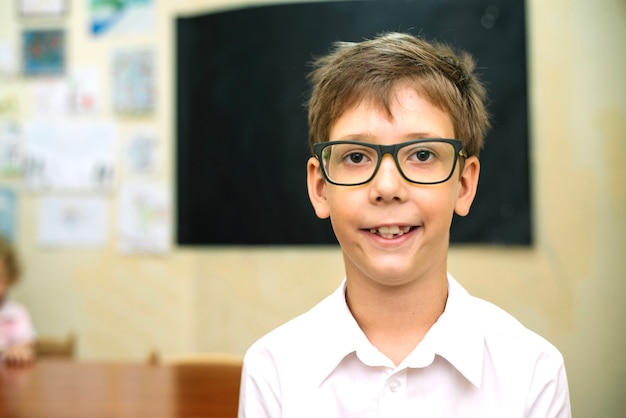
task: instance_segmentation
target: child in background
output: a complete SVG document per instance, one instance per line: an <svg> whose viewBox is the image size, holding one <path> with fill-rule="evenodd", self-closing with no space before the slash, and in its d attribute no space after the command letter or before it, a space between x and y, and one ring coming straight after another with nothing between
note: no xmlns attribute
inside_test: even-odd
<svg viewBox="0 0 626 418"><path fill-rule="evenodd" d="M35 358L34 345L36 335L27 310L17 302L8 299L8 293L10 289L19 279L21 272L20 263L16 252L9 242L0 236L0 350L2 361L10 365L23 365L31 363Z"/></svg>
<svg viewBox="0 0 626 418"><path fill-rule="evenodd" d="M244 418L478 417L483 418L571 418L568 386L563 357L554 346L501 309L469 294L446 270L452 214L467 215L476 193L480 168L478 156L489 124L484 102L485 91L473 72L474 64L469 56L407 34L389 33L358 43L338 43L330 54L317 60L311 77L313 88L309 104L309 138L312 154L307 166L308 194L318 218L329 218L344 255L345 278L334 293L307 312L270 332L251 346L244 359L238 417Z"/></svg>

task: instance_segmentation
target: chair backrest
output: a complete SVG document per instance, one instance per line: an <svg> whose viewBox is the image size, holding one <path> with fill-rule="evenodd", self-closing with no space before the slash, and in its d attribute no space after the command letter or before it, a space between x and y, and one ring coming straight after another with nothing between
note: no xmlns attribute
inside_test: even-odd
<svg viewBox="0 0 626 418"><path fill-rule="evenodd" d="M176 355L165 356L162 360L164 364L176 365L193 364L218 365L228 365L237 367L241 367L243 362L243 357L237 354L217 352L203 352L199 353L191 353Z"/></svg>
<svg viewBox="0 0 626 418"><path fill-rule="evenodd" d="M75 355L76 337L71 333L64 338L62 338L47 336L39 336L35 343L35 353L38 358L56 357L63 358L73 359Z"/></svg>
<svg viewBox="0 0 626 418"><path fill-rule="evenodd" d="M239 393L243 360L242 356L226 353L192 353L188 354L163 357L162 364L172 367L178 379L190 379L198 383L197 398L199 402L209 404L212 411L211 416L226 418L236 418L238 409ZM195 394L187 394L190 400Z"/></svg>

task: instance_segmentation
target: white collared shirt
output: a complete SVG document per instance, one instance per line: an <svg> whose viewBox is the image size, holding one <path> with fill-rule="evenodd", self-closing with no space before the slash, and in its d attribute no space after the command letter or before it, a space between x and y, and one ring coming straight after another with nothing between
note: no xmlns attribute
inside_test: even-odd
<svg viewBox="0 0 626 418"><path fill-rule="evenodd" d="M493 304L471 296L450 274L448 280L449 291L445 311L410 355L397 367L369 342L348 309L345 299L345 282L333 293L309 311L272 331L252 345L245 356L239 404L239 418L400 418L404 417L549 418L571 418L568 384L563 359L558 350L546 340L524 327L514 318Z"/></svg>

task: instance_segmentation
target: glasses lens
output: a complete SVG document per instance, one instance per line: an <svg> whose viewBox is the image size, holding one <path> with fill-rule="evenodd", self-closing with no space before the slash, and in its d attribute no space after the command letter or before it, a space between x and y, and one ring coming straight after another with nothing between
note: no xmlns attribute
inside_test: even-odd
<svg viewBox="0 0 626 418"><path fill-rule="evenodd" d="M350 185L362 183L368 181L373 175L377 165L378 154L375 149L363 144L348 144L340 143L338 144L328 144L322 151L322 159L325 172L328 178L333 182L341 184Z"/></svg>
<svg viewBox="0 0 626 418"><path fill-rule="evenodd" d="M406 144L397 150L396 161L404 176L411 182L426 184L438 183L448 179L454 168L456 151L452 143L441 141L424 141L420 140ZM362 143L334 143L330 142L321 150L322 163L325 174L331 182L343 185L355 185L367 182L374 176L378 165L379 153L376 147Z"/></svg>
<svg viewBox="0 0 626 418"><path fill-rule="evenodd" d="M446 180L450 175L454 168L455 158L455 149L452 143L436 141L428 141L409 144L401 148L398 152L397 159L403 173L408 180L418 183L437 183Z"/></svg>

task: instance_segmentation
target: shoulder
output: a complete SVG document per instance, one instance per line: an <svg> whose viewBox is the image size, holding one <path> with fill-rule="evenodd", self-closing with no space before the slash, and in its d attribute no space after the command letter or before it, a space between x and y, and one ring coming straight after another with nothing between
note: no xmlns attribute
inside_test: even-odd
<svg viewBox="0 0 626 418"><path fill-rule="evenodd" d="M508 405L524 405L529 416L554 416L564 417L569 416L569 391L564 359L560 351L549 341L534 331L528 328L512 315L493 303L470 295L462 289L457 317L462 316L460 322L482 339L481 389L495 393Z"/></svg>
<svg viewBox="0 0 626 418"><path fill-rule="evenodd" d="M24 306L13 300L9 299L4 301L0 307L0 315L13 316L21 316L28 315L28 312Z"/></svg>
<svg viewBox="0 0 626 418"><path fill-rule="evenodd" d="M288 392L297 399L311 392L315 374L315 363L319 358L315 350L328 344L319 344L323 336L322 330L330 315L333 303L331 295L306 312L286 322L263 336L251 345L244 357L239 400L240 416L252 415L259 416L281 416L285 406L283 402ZM259 414L262 408L265 414Z"/></svg>
<svg viewBox="0 0 626 418"><path fill-rule="evenodd" d="M474 308L474 318L481 323L485 334L486 344L497 347L501 346L506 349L519 350L529 353L543 354L563 359L557 348L549 341L534 331L528 328L512 315L498 306L488 301L470 295L472 305Z"/></svg>
<svg viewBox="0 0 626 418"><path fill-rule="evenodd" d="M512 315L493 303L478 297L470 295L453 277L449 276L449 302L456 329L478 344L476 338L480 338L484 353L484 360L487 367L491 367L496 373L502 376L513 376L528 375L529 371L538 370L549 375L553 375L563 368L564 360L559 350L549 341L534 331L528 328Z"/></svg>
<svg viewBox="0 0 626 418"><path fill-rule="evenodd" d="M246 357L250 357L256 353L261 354L271 352L273 356L290 353L299 352L309 347L312 342L318 340L327 321L332 310L332 296L329 296L307 311L292 319L272 330L253 343L246 353Z"/></svg>
<svg viewBox="0 0 626 418"><path fill-rule="evenodd" d="M454 316L460 320L462 326L466 326L478 333L484 335L486 347L496 352L522 350L527 353L535 353L544 352L552 356L561 357L559 351L547 340L527 327L515 317L497 305L484 299L469 294L453 277L449 275L449 284L454 306Z"/></svg>
<svg viewBox="0 0 626 418"><path fill-rule="evenodd" d="M284 377L290 376L294 373L301 375L314 375L334 362L337 356L344 352L346 343L346 331L350 326L350 318L343 296L343 284L332 294L328 296L308 311L279 326L263 336L250 346L244 357L244 368L246 372L257 374L261 373L266 375L276 373Z"/></svg>
<svg viewBox="0 0 626 418"><path fill-rule="evenodd" d="M484 348L483 367L484 377L497 381L503 386L507 387L526 388L526 393L532 393L540 388L550 386L558 386L563 393L567 393L567 379L565 373L564 359L560 351L547 339L525 326L516 318L495 304L476 297L470 296L471 316L473 320L484 334Z"/></svg>

